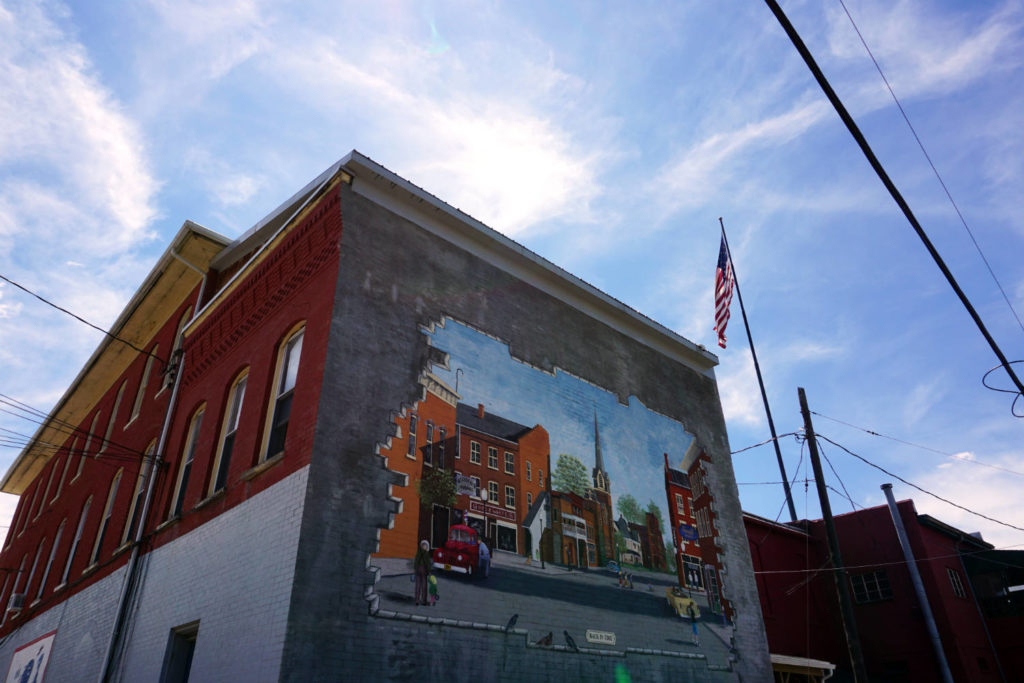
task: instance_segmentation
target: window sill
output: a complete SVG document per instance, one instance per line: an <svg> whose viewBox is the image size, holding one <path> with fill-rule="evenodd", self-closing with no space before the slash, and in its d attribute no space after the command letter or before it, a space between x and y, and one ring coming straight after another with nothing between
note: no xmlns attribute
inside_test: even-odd
<svg viewBox="0 0 1024 683"><path fill-rule="evenodd" d="M91 574L97 570L99 566L98 562L94 562L88 566L83 570L82 575L86 576Z"/></svg>
<svg viewBox="0 0 1024 683"><path fill-rule="evenodd" d="M112 554L112 559L124 553L127 549L131 547L131 542L127 542L116 548Z"/></svg>
<svg viewBox="0 0 1024 683"><path fill-rule="evenodd" d="M41 598L37 598L29 605L29 609L33 609L38 605L40 604L41 600Z"/></svg>
<svg viewBox="0 0 1024 683"><path fill-rule="evenodd" d="M130 418L128 422L123 426L122 431L126 431L135 423L138 418L138 413Z"/></svg>
<svg viewBox="0 0 1024 683"><path fill-rule="evenodd" d="M279 463L283 460L285 454L282 452L270 458L243 473L241 477L244 480L251 480Z"/></svg>
<svg viewBox="0 0 1024 683"><path fill-rule="evenodd" d="M166 520L156 527L155 532L160 532L176 523L180 520L180 515L177 515Z"/></svg>
<svg viewBox="0 0 1024 683"><path fill-rule="evenodd" d="M194 510L198 510L215 501L219 499L224 497L226 489L221 489L211 494L199 502L194 508Z"/></svg>
<svg viewBox="0 0 1024 683"><path fill-rule="evenodd" d="M408 459L414 461L416 461L416 457L415 455L411 455L407 453L406 452L405 457Z"/></svg>
<svg viewBox="0 0 1024 683"><path fill-rule="evenodd" d="M495 466L488 465L488 469L495 471L499 471L499 467Z"/></svg>
<svg viewBox="0 0 1024 683"><path fill-rule="evenodd" d="M60 584L54 588L53 593L57 593L63 590L67 585L67 583L62 583Z"/></svg>

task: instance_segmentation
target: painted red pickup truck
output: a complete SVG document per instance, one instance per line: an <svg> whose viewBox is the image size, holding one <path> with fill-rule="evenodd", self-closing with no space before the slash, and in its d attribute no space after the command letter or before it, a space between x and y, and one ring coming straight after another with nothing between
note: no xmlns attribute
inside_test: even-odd
<svg viewBox="0 0 1024 683"><path fill-rule="evenodd" d="M469 526L458 524L450 527L447 540L442 547L437 548L432 551L432 565L434 569L460 573L470 576L482 576L486 577L489 573L490 557L489 549L479 541L477 531Z"/></svg>

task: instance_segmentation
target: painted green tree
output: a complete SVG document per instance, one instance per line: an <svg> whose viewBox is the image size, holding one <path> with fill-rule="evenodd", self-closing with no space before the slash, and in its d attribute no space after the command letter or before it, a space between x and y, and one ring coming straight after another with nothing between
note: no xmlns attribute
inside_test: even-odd
<svg viewBox="0 0 1024 683"><path fill-rule="evenodd" d="M417 491L421 504L429 508L435 505L450 507L456 502L456 489L455 480L452 472L439 468L432 468L417 484Z"/></svg>
<svg viewBox="0 0 1024 683"><path fill-rule="evenodd" d="M587 476L587 468L580 459L574 456L566 454L560 454L557 459L555 469L552 475L552 485L555 490L566 492L570 491L583 497L591 486Z"/></svg>
<svg viewBox="0 0 1024 683"><path fill-rule="evenodd" d="M635 498L630 494L623 494L618 497L616 507L620 515L630 522L638 524L645 524L645 517L644 512Z"/></svg>

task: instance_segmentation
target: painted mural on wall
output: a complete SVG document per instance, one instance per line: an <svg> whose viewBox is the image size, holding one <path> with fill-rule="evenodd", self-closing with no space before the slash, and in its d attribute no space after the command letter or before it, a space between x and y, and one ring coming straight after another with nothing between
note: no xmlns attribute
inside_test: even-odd
<svg viewBox="0 0 1024 683"><path fill-rule="evenodd" d="M406 476L406 485L393 487L392 496L402 502L391 529L383 530L371 563L382 571L375 587L380 616L421 615L436 623L490 625L526 637L536 646L560 648L651 649L702 654L712 660L726 658L726 627L733 614L722 593L719 551L714 544L714 511L703 477L711 463L679 422L649 410L633 397L624 405L615 395L569 373L549 373L514 359L505 343L449 319L429 332L431 345L447 354L447 367L434 366L421 378L422 399L396 417L397 435L379 449L390 469Z"/></svg>

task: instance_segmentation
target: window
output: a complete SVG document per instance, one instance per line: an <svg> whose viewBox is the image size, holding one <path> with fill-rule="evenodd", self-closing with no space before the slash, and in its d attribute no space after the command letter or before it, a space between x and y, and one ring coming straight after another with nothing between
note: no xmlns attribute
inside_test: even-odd
<svg viewBox="0 0 1024 683"><path fill-rule="evenodd" d="M685 515L685 504L684 497L679 493L675 493L675 498L677 513L680 515Z"/></svg>
<svg viewBox="0 0 1024 683"><path fill-rule="evenodd" d="M89 563L91 565L97 562L102 545L107 531L112 513L113 504L117 493L120 481L123 473L123 469L119 469L114 476L111 482L107 500L104 509Z"/></svg>
<svg viewBox="0 0 1024 683"><path fill-rule="evenodd" d="M511 508L515 507L515 488L509 485L505 485L505 506Z"/></svg>
<svg viewBox="0 0 1024 683"><path fill-rule="evenodd" d="M488 447L488 467L491 469L498 470L498 449L494 447Z"/></svg>
<svg viewBox="0 0 1024 683"><path fill-rule="evenodd" d="M531 492L527 492L526 497L527 506L528 508L532 507L533 501L532 493Z"/></svg>
<svg viewBox="0 0 1024 683"><path fill-rule="evenodd" d="M504 471L508 474L514 474L514 453L506 451L504 454Z"/></svg>
<svg viewBox="0 0 1024 683"><path fill-rule="evenodd" d="M498 483L494 481L490 481L488 484L488 488L489 498L494 504L498 503L499 494L499 490Z"/></svg>
<svg viewBox="0 0 1024 683"><path fill-rule="evenodd" d="M423 460L424 464L432 466L433 464L433 448L434 426L432 422L428 421L426 427L426 443Z"/></svg>
<svg viewBox="0 0 1024 683"><path fill-rule="evenodd" d="M37 483L33 490L33 494L29 502L22 515L21 528L18 532L20 536L24 531L26 527L39 492L39 489L41 484Z"/></svg>
<svg viewBox="0 0 1024 683"><path fill-rule="evenodd" d="M876 602L892 598L892 593L885 569L863 574L852 575L850 579L855 601L859 603L865 603Z"/></svg>
<svg viewBox="0 0 1024 683"><path fill-rule="evenodd" d="M526 475L527 481L532 481L532 469L531 464L528 460L526 463Z"/></svg>
<svg viewBox="0 0 1024 683"><path fill-rule="evenodd" d="M129 508L121 541L122 546L131 540L134 529L144 503L143 498L148 481L148 477L153 461L153 455L156 445L155 439L146 449L138 474L134 491Z"/></svg>
<svg viewBox="0 0 1024 683"><path fill-rule="evenodd" d="M61 580L61 586L67 583L68 577L76 552L78 546L80 542L91 502L91 495L83 505L82 510L73 540L69 550L68 558L66 564Z"/></svg>
<svg viewBox="0 0 1024 683"><path fill-rule="evenodd" d="M54 477L56 471L59 463L55 458L51 466L46 488L38 509L36 513L36 519L40 515L46 504L50 492Z"/></svg>
<svg viewBox="0 0 1024 683"><path fill-rule="evenodd" d="M31 586L38 563L46 542L46 538L43 538L37 547L37 551L34 558L24 589L24 593L28 594L29 590Z"/></svg>
<svg viewBox="0 0 1024 683"><path fill-rule="evenodd" d="M169 517L174 518L179 517L181 513L187 488L192 463L194 458L196 447L204 413L204 407L200 407L194 415L191 421L180 467L172 499L173 503Z"/></svg>
<svg viewBox="0 0 1024 683"><path fill-rule="evenodd" d="M58 499L62 490L67 474L69 466L73 456L73 453L70 448L65 456L64 465L62 469L61 477L58 481L58 485L51 503Z"/></svg>
<svg viewBox="0 0 1024 683"><path fill-rule="evenodd" d="M235 381L230 389L223 429L218 451L213 462L211 479L208 494L211 495L224 489L226 485L234 443L239 425L239 421L247 384L247 372L243 372Z"/></svg>
<svg viewBox="0 0 1024 683"><path fill-rule="evenodd" d="M116 418L124 393L127 380L124 380L121 385L116 396L113 408L108 419L108 424L101 444L97 455L104 453L107 450L113 430Z"/></svg>
<svg viewBox="0 0 1024 683"><path fill-rule="evenodd" d="M408 440L407 456L413 459L416 457L416 447L418 424L418 417L415 413L410 415L409 419Z"/></svg>
<svg viewBox="0 0 1024 683"><path fill-rule="evenodd" d="M92 421L83 449L80 453L80 458L77 470L73 481L78 479L82 472L86 458L86 456L91 454L91 447L94 436L96 432L96 428L100 417L100 412L97 412Z"/></svg>
<svg viewBox="0 0 1024 683"><path fill-rule="evenodd" d="M159 343L151 349L150 354L147 358L130 414L129 423L137 418L141 408L149 378L155 358L158 354L159 350Z"/></svg>
<svg viewBox="0 0 1024 683"><path fill-rule="evenodd" d="M160 678L160 683L184 683L188 681L199 628L199 621L177 627L171 630Z"/></svg>
<svg viewBox="0 0 1024 683"><path fill-rule="evenodd" d="M264 459L283 453L299 365L305 328L301 328L288 338L282 347L278 361L278 368L275 378L275 390L269 434Z"/></svg>
<svg viewBox="0 0 1024 683"><path fill-rule="evenodd" d="M947 567L947 573L950 579L954 594L958 597L963 598L967 597L966 591L959 574L955 569Z"/></svg>
<svg viewBox="0 0 1024 683"><path fill-rule="evenodd" d="M480 443L475 441L470 441L470 462L476 464L481 464L481 450Z"/></svg>
<svg viewBox="0 0 1024 683"><path fill-rule="evenodd" d="M480 498L481 486L481 481L479 477L475 476L470 476L473 483L474 488L474 492L473 496L476 498Z"/></svg>
<svg viewBox="0 0 1024 683"><path fill-rule="evenodd" d="M59 545L66 522L66 519L61 522L56 533L53 545L51 549L43 575L36 596L36 600L41 598Z"/></svg>
<svg viewBox="0 0 1024 683"><path fill-rule="evenodd" d="M161 392L172 385L177 374L178 367L179 367L184 328L190 320L192 308L189 305L180 319L175 334L171 354L167 365L164 369Z"/></svg>
<svg viewBox="0 0 1024 683"><path fill-rule="evenodd" d="M538 484L542 489L544 486L543 470L539 469L538 470Z"/></svg>
<svg viewBox="0 0 1024 683"><path fill-rule="evenodd" d="M445 453L447 433L444 426L439 427L438 456L438 466L443 469L445 465Z"/></svg>

